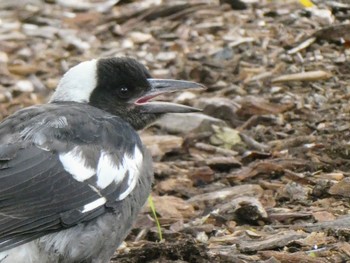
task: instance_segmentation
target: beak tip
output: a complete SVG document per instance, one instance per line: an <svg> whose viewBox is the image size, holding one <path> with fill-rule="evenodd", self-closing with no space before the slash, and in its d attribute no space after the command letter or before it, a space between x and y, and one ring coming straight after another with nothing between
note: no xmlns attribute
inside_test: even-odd
<svg viewBox="0 0 350 263"><path fill-rule="evenodd" d="M203 109L195 108L197 107L192 107L192 112L203 112Z"/></svg>
<svg viewBox="0 0 350 263"><path fill-rule="evenodd" d="M197 83L199 87L199 89L206 90L208 89L204 84L198 83Z"/></svg>

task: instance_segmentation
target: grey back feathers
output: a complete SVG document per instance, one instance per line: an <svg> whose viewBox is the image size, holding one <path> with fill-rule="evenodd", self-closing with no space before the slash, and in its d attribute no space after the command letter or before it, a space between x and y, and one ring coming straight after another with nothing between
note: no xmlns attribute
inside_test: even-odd
<svg viewBox="0 0 350 263"><path fill-rule="evenodd" d="M113 116L86 104L62 102L24 109L4 121L0 128L0 199L1 203L0 224L0 251L20 244L58 230L73 226L80 222L86 222L103 214L109 209L117 212L118 203L128 197L144 175L140 173L152 174L152 169L143 172L141 167L150 166L150 159L144 151L139 138L131 126L116 116ZM139 190L147 197L152 179L148 178L149 182L145 183ZM137 205L141 206L145 199L141 199Z"/></svg>

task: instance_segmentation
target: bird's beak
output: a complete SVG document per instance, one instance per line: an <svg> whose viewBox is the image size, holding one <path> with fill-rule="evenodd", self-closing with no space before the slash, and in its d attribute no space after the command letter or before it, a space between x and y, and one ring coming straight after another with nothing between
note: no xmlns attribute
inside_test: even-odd
<svg viewBox="0 0 350 263"><path fill-rule="evenodd" d="M192 107L178 104L174 103L155 101L150 101L150 99L162 94L173 92L186 90L190 89L193 90L204 89L206 88L202 85L194 82L178 80L158 79L148 79L151 88L144 94L134 102L136 105L141 106L143 112L152 113L182 113L197 112L202 110Z"/></svg>

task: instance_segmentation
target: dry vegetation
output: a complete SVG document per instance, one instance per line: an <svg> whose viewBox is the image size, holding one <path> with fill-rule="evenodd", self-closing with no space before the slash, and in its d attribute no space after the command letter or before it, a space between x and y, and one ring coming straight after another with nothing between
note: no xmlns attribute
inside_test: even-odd
<svg viewBox="0 0 350 263"><path fill-rule="evenodd" d="M350 38L350 4L346 1L315 1L313 8L305 8L297 1L249 1L245 10L233 10L230 5L211 0L177 1L77 1L61 0L42 2L37 0L17 1L1 0L0 5L0 112L2 118L23 107L44 102L55 87L61 75L71 66L81 61L102 56L132 56L145 63L155 77L193 80L204 84L209 88L200 94L188 92L162 98L203 108L204 114L170 115L141 133L144 143L148 145L154 157L155 177L153 196L165 239L159 243L157 229L149 209L145 208L125 245L115 256L114 262L343 262L350 261L350 225L349 208L350 186L350 135L350 77L349 52Z"/></svg>

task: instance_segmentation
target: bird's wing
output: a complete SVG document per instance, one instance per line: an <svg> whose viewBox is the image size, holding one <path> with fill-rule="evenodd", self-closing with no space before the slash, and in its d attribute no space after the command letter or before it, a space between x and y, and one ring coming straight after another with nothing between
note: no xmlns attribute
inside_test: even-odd
<svg viewBox="0 0 350 263"><path fill-rule="evenodd" d="M104 213L130 194L138 180L143 162L143 149L138 136L134 130L120 119L111 117L105 118L98 111L94 113L94 117L87 116L73 107L69 109L63 110L59 107L48 106L44 115L41 108L23 111L4 121L0 126L0 204L0 251L28 241L53 231L59 230L93 218Z"/></svg>

